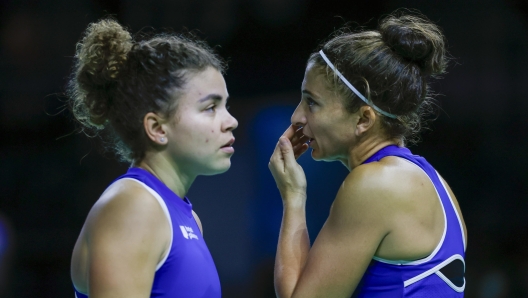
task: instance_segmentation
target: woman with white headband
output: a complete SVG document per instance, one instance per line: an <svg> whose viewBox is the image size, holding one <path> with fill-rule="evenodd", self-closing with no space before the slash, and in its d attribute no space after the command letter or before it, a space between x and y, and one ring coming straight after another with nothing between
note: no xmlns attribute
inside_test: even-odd
<svg viewBox="0 0 528 298"><path fill-rule="evenodd" d="M414 14L394 14L382 20L377 31L367 31L340 34L323 45L321 49L310 56L302 85L302 99L292 116L292 124L280 138L269 165L282 197L284 209L275 266L275 286L278 297L284 298L299 297L377 297L463 297L465 285L465 266L466 228L456 198L446 182L424 158L412 154L404 145L416 141L424 117L432 108L428 79L445 72L446 58L444 37L438 27L423 16ZM314 160L339 161L351 171L338 191L327 220L311 247L307 230L305 212L307 182L302 168L295 160L310 147Z"/></svg>

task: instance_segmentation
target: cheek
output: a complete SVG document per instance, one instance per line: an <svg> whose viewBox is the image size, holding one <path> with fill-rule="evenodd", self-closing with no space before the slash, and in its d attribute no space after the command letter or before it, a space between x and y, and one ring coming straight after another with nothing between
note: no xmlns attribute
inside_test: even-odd
<svg viewBox="0 0 528 298"><path fill-rule="evenodd" d="M313 128L314 133L317 137L321 146L328 147L332 147L336 145L336 141L341 138L341 133L336 128L336 127L327 123L321 123L317 127ZM326 148L329 149L331 148Z"/></svg>
<svg viewBox="0 0 528 298"><path fill-rule="evenodd" d="M327 130L328 131L327 123L326 123L323 121L318 121L315 119L311 121L310 126L309 128L311 132L319 138L326 138L324 137L328 134Z"/></svg>
<svg viewBox="0 0 528 298"><path fill-rule="evenodd" d="M210 135L211 138L214 134L214 130L209 131L212 133L210 133L211 137ZM209 137L206 137L205 142L208 143L209 141Z"/></svg>

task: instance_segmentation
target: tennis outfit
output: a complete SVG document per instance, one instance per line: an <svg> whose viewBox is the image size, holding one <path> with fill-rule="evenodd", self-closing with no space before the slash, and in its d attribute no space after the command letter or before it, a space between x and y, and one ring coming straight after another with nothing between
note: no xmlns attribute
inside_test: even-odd
<svg viewBox="0 0 528 298"><path fill-rule="evenodd" d="M428 176L435 188L443 208L445 225L442 237L436 248L428 257L413 261L402 261L387 260L374 257L356 290L355 297L383 298L410 297L464 297L465 281L464 275L465 271L465 250L466 246L461 219L450 196L438 174L435 170L423 157L412 154L409 149L391 145L380 150L363 163L376 162L387 156L396 156L404 159L421 168Z"/></svg>
<svg viewBox="0 0 528 298"><path fill-rule="evenodd" d="M192 213L192 205L187 198L182 199L148 171L138 168L130 168L126 174L120 177L115 181L124 179L132 180L141 185L153 195L159 202L171 226L172 232L172 238L169 252L161 262L157 265L150 297L191 298L221 298L221 290L219 278L214 262ZM75 289L76 298L89 298L86 294L80 293Z"/></svg>

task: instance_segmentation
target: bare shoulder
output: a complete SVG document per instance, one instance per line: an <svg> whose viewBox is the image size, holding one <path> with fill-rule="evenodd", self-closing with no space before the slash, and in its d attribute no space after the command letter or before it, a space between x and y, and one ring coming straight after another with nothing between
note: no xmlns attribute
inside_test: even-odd
<svg viewBox="0 0 528 298"><path fill-rule="evenodd" d="M144 186L132 180L124 179L113 183L102 195L92 208L87 218L84 228L85 238L91 250L95 249L100 250L110 246L116 249L126 247L141 250L151 250L156 253L162 253L170 241L170 225L159 202Z"/></svg>
<svg viewBox="0 0 528 298"><path fill-rule="evenodd" d="M344 226L364 224L369 225L376 225L380 231L384 229L384 214L390 215L390 201L394 184L390 180L390 176L388 170L383 166L381 166L377 164L368 164L359 166L349 173L342 184L333 203L329 219L339 221Z"/></svg>
<svg viewBox="0 0 528 298"><path fill-rule="evenodd" d="M350 218L350 214L361 220L368 220L381 225L385 224L390 225L391 219L396 209L411 203L407 201L413 186L409 181L418 178L420 174L412 167L401 161L396 158L386 158L379 162L361 165L351 171L342 184L337 195L332 208L334 212Z"/></svg>
<svg viewBox="0 0 528 298"><path fill-rule="evenodd" d="M112 184L101 196L89 213L73 252L72 261L72 279L77 289L84 292L97 293L106 289L114 289L124 287L130 289L149 289L156 266L165 254L169 246L170 240L170 226L161 206L155 197L140 184L132 180L123 179Z"/></svg>
<svg viewBox="0 0 528 298"><path fill-rule="evenodd" d="M101 196L92 208L87 218L86 227L90 230L100 225L108 227L118 227L123 224L122 228L131 227L137 228L141 225L152 225L160 222L160 219L164 219L163 210L155 197L140 184L132 180L124 179L116 182L109 187Z"/></svg>
<svg viewBox="0 0 528 298"><path fill-rule="evenodd" d="M376 204L380 201L386 202L387 198L394 190L395 183L394 181L394 171L391 166L383 165L379 163L372 163L359 166L349 173L342 184L340 188L337 199L345 201L351 204L357 204L362 205L368 202L368 205Z"/></svg>

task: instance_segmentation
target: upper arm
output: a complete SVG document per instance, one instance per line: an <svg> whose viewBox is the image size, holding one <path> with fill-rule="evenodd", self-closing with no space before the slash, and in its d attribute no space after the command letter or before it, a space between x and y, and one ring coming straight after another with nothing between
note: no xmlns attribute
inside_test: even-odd
<svg viewBox="0 0 528 298"><path fill-rule="evenodd" d="M126 189L107 193L94 207L87 220L87 238L89 250L89 296L94 298L103 297L149 297L151 290L156 266L166 249L168 223L158 202L145 190L141 188L131 189Z"/></svg>
<svg viewBox="0 0 528 298"><path fill-rule="evenodd" d="M347 178L340 189L332 206L329 217L317 237L309 253L307 262L295 289L293 297L350 297L359 282L382 240L389 231L383 219L385 210L381 203L383 196L383 192L372 191L373 187L369 187L369 182L357 175L351 174Z"/></svg>
<svg viewBox="0 0 528 298"><path fill-rule="evenodd" d="M194 211L193 209L192 212L192 213L195 220L201 232L201 233L203 237L203 229L202 224L198 216Z"/></svg>

